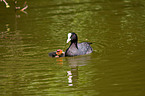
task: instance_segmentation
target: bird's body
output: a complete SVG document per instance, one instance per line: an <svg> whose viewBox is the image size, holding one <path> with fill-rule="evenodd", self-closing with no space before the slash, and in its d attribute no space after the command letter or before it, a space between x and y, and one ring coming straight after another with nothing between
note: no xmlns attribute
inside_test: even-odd
<svg viewBox="0 0 145 96"><path fill-rule="evenodd" d="M51 57L64 57L65 55L65 53L60 49L58 49L58 50L54 52L50 52L49 55Z"/></svg>

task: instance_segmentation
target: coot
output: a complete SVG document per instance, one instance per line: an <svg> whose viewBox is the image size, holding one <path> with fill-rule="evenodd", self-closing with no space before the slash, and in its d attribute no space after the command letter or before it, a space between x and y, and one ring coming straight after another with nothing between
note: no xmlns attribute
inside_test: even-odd
<svg viewBox="0 0 145 96"><path fill-rule="evenodd" d="M88 42L78 43L78 38L76 33L68 33L68 35L67 44L70 40L71 42L71 43L67 50L65 52L65 56L75 56L87 54L92 53L93 50L91 46L89 45L92 44Z"/></svg>
<svg viewBox="0 0 145 96"><path fill-rule="evenodd" d="M58 50L54 52L50 52L49 55L49 56L54 57L64 57L65 55L65 53L60 49L58 49Z"/></svg>

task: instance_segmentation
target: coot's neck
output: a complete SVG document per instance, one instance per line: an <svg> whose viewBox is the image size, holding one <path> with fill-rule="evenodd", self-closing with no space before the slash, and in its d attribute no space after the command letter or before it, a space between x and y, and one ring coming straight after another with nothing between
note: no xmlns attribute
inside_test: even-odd
<svg viewBox="0 0 145 96"><path fill-rule="evenodd" d="M73 43L75 45L78 50L77 41L71 41L71 43L70 47Z"/></svg>

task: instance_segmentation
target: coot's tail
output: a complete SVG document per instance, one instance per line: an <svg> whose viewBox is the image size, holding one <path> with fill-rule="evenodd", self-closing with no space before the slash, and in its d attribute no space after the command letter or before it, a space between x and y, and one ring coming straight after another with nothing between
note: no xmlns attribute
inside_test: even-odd
<svg viewBox="0 0 145 96"><path fill-rule="evenodd" d="M92 44L92 42L87 42L88 44Z"/></svg>

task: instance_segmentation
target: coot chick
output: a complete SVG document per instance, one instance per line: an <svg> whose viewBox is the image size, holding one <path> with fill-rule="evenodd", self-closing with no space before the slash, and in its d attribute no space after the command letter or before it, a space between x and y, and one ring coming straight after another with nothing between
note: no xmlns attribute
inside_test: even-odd
<svg viewBox="0 0 145 96"><path fill-rule="evenodd" d="M65 52L65 56L76 56L81 55L88 54L92 53L93 50L91 46L89 45L91 44L93 44L88 42L78 43L78 38L76 33L68 33L68 35L67 44L70 40L71 42L71 43L67 50Z"/></svg>
<svg viewBox="0 0 145 96"><path fill-rule="evenodd" d="M49 53L49 56L54 57L64 57L65 55L65 53L60 49L57 50L57 51Z"/></svg>

